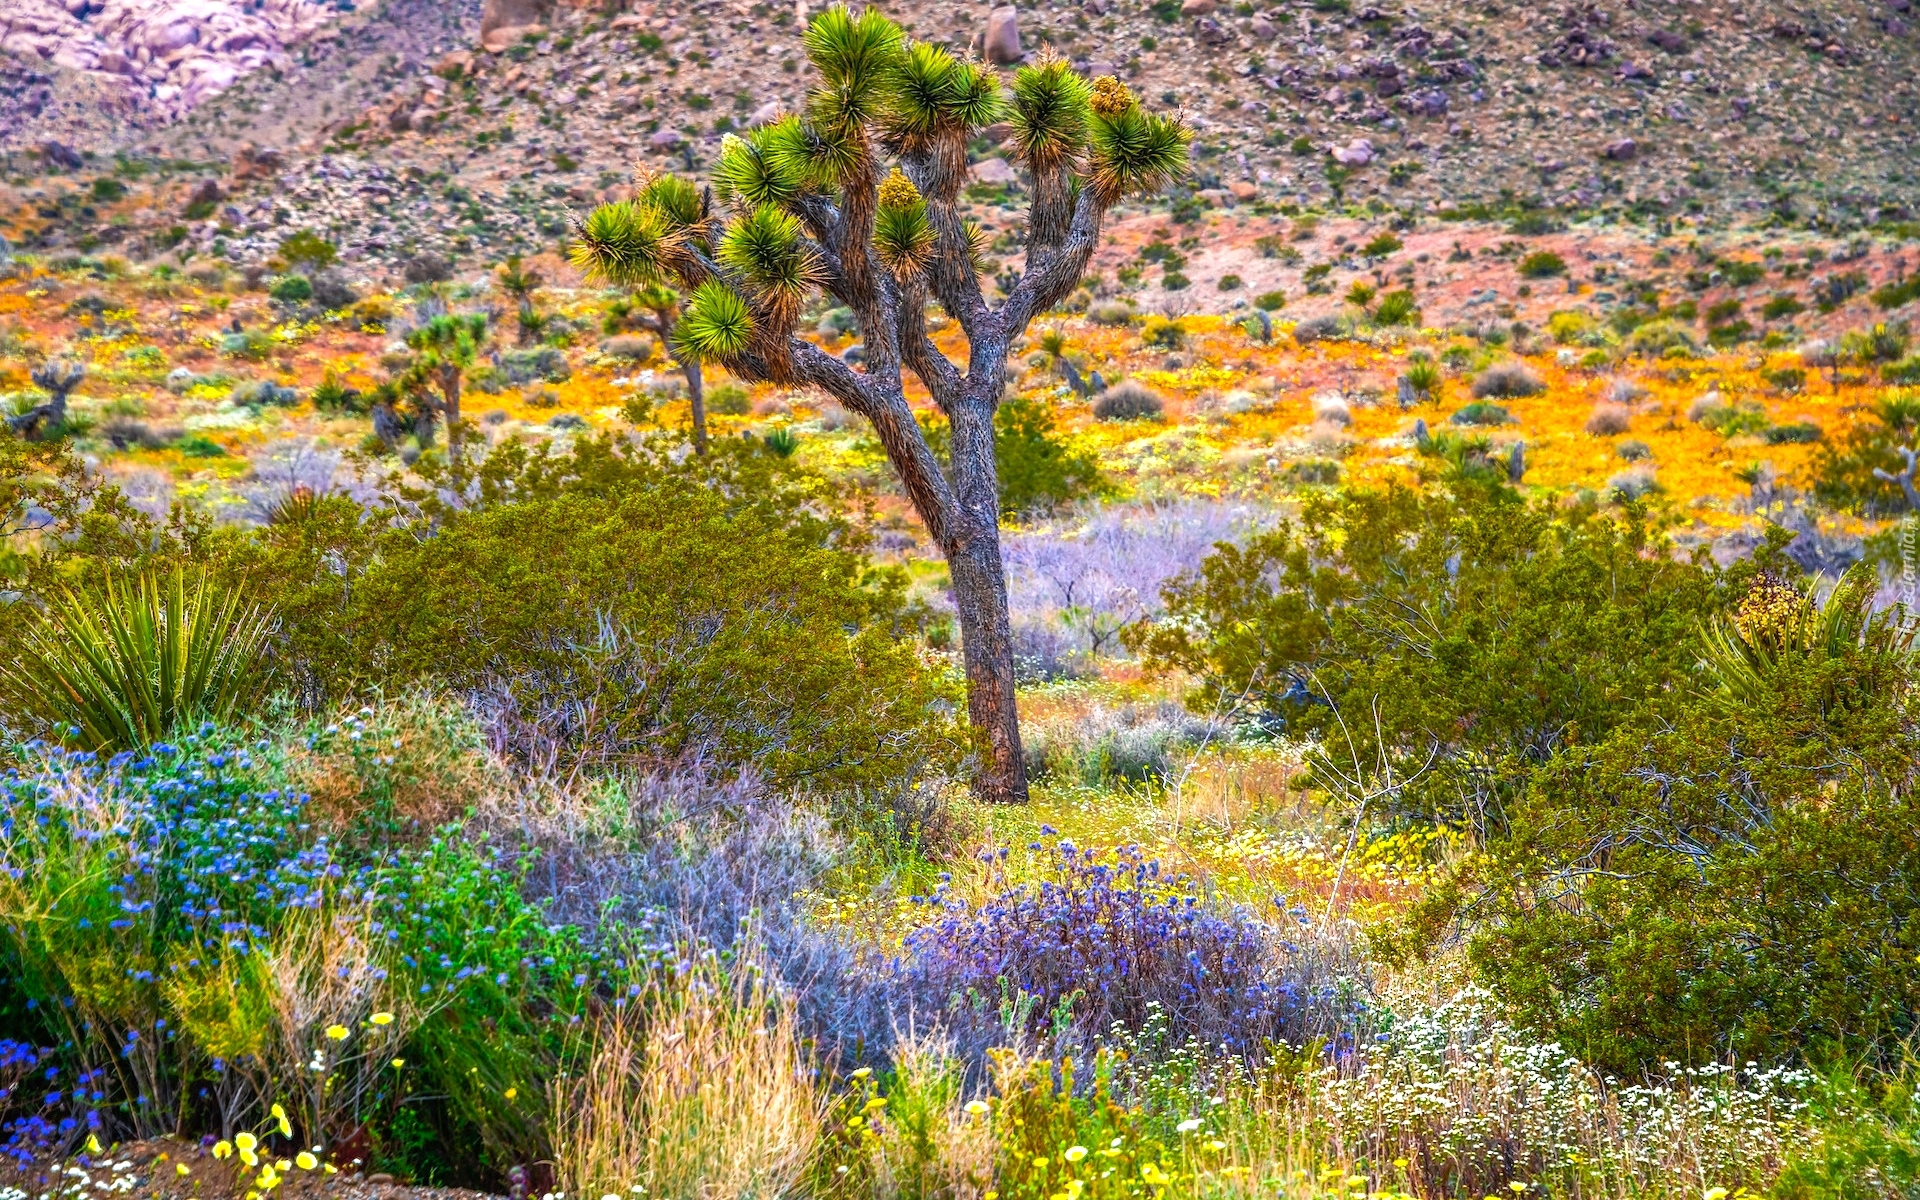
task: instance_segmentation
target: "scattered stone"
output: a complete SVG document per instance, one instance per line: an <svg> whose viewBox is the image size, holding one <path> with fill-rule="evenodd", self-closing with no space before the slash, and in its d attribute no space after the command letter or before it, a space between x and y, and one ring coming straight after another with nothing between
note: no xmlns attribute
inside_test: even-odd
<svg viewBox="0 0 1920 1200"><path fill-rule="evenodd" d="M1639 155L1640 146L1633 138L1621 138L1607 144L1602 151L1602 157L1608 160L1622 162L1634 160Z"/></svg>
<svg viewBox="0 0 1920 1200"><path fill-rule="evenodd" d="M1181 7L1182 16L1194 17L1211 15L1217 8L1216 0L1183 0Z"/></svg>

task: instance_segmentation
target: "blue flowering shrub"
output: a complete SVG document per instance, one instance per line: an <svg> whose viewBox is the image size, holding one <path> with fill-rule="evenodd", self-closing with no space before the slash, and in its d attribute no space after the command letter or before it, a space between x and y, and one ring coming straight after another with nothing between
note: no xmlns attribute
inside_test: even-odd
<svg viewBox="0 0 1920 1200"><path fill-rule="evenodd" d="M27 1045L7 1044L5 1113L14 1142L62 1152L93 1127L141 1137L201 1128L225 1133L261 1123L270 1104L284 1104L301 1143L349 1147L361 1158L393 1152L380 1141L398 1127L422 1145L457 1137L498 1170L541 1153L545 1064L599 975L597 955L521 897L518 869L454 828L412 844L381 845L335 839L309 817L307 796L272 786L277 751L208 727L197 736L111 759L34 747L0 781L0 905L8 1010L19 1014ZM36 1054L36 1077L17 1067Z"/></svg>
<svg viewBox="0 0 1920 1200"><path fill-rule="evenodd" d="M952 1009L987 1013L1035 1034L1128 1039L1152 1026L1163 1028L1165 1039L1251 1056L1281 1042L1295 1047L1340 1030L1363 1012L1359 983L1343 951L1310 933L1299 915L1277 907L1267 919L1244 907L1203 900L1193 880L1164 872L1136 848L1124 847L1104 855L1062 839L1048 849L1045 875L1037 884L1009 887L979 907L940 894L928 901L944 907L939 919L908 937L903 970L912 983Z"/></svg>

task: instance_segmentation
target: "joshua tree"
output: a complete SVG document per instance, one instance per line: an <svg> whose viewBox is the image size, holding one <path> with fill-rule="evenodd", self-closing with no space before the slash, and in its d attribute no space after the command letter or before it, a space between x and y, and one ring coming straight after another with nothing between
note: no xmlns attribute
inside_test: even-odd
<svg viewBox="0 0 1920 1200"><path fill-rule="evenodd" d="M676 342L675 330L680 314L681 297L672 289L655 283L641 288L628 299L617 302L613 314L615 319L656 335L687 381L690 399L694 452L703 455L707 453L708 443L704 403L704 387L700 358Z"/></svg>
<svg viewBox="0 0 1920 1200"><path fill-rule="evenodd" d="M9 424L13 431L28 440L40 440L48 436L57 436L65 425L68 397L85 376L84 364L66 360L51 360L33 369L30 378L35 385L49 393L49 400L9 419Z"/></svg>
<svg viewBox="0 0 1920 1200"><path fill-rule="evenodd" d="M532 293L545 283L538 270L524 267L520 255L509 256L497 276L497 282L502 291L515 300L519 343L524 345L536 337L546 322L535 311Z"/></svg>
<svg viewBox="0 0 1920 1200"><path fill-rule="evenodd" d="M438 391L439 414L446 424L449 462L457 469L462 465L461 386L464 373L476 360L486 336L486 318L478 314L462 316L443 313L406 335L406 343L418 355L411 369Z"/></svg>
<svg viewBox="0 0 1920 1200"><path fill-rule="evenodd" d="M1052 53L1016 73L1009 96L986 66L958 60L937 45L905 42L899 27L876 12L830 8L810 24L804 46L819 76L805 113L724 141L708 192L672 175L643 181L633 198L600 206L578 225L574 261L591 274L628 287L675 279L691 296L674 340L694 358L717 360L741 378L816 385L871 422L915 509L948 562L963 640L971 719L988 759L975 792L992 801L1020 801L1028 795L1015 706L1013 653L1000 544L993 416L1006 388L1007 351L1033 318L1063 301L1081 280L1109 208L1128 194L1156 190L1185 171L1189 134L1179 120L1150 114L1111 76L1087 83ZM982 290L984 237L957 209L972 135L1005 116L1010 154L1026 171L1031 195L1024 268L995 305ZM794 335L798 314L816 286L852 310L865 346L856 368ZM912 370L951 425L950 467L944 472L905 398L903 370ZM959 323L969 343L966 369L944 357L928 336L925 315L930 298Z"/></svg>

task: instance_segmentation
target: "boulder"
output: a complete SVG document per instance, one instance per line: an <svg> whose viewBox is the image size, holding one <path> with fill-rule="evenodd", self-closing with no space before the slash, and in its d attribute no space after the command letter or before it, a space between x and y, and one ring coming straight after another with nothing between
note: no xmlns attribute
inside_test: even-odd
<svg viewBox="0 0 1920 1200"><path fill-rule="evenodd" d="M1228 191L1236 201L1245 202L1255 199L1258 195L1258 188L1251 180L1234 180L1228 184Z"/></svg>
<svg viewBox="0 0 1920 1200"><path fill-rule="evenodd" d="M994 8L989 14L982 44L982 53L987 62L997 65L1010 65L1020 62L1024 57L1018 26L1017 9L1009 5Z"/></svg>
<svg viewBox="0 0 1920 1200"><path fill-rule="evenodd" d="M1270 41L1277 37L1279 32L1278 26L1265 16L1261 15L1254 17L1249 26L1249 31L1258 39Z"/></svg>
<svg viewBox="0 0 1920 1200"><path fill-rule="evenodd" d="M1638 157L1640 147L1633 138L1621 138L1606 145L1601 152L1601 156L1610 161L1630 161Z"/></svg>
<svg viewBox="0 0 1920 1200"><path fill-rule="evenodd" d="M759 128L776 122L785 114L787 107L781 100L770 100L756 108L747 118L748 128Z"/></svg>
<svg viewBox="0 0 1920 1200"><path fill-rule="evenodd" d="M514 45L530 37L536 39L545 35L547 27L540 24L529 24L497 27L482 35L481 46L487 52L493 54L503 53Z"/></svg>
<svg viewBox="0 0 1920 1200"><path fill-rule="evenodd" d="M988 185L1007 186L1017 182L1018 176L1006 159L997 156L985 160L972 166L969 171L970 178L975 182Z"/></svg>
<svg viewBox="0 0 1920 1200"><path fill-rule="evenodd" d="M500 30L546 24L553 8L552 0L485 0L480 27L480 35L483 45L488 44L489 36Z"/></svg>
<svg viewBox="0 0 1920 1200"><path fill-rule="evenodd" d="M1356 138L1344 146L1334 147L1330 153L1337 162L1350 166L1363 166L1369 164L1375 156L1375 150L1370 140L1363 138Z"/></svg>
<svg viewBox="0 0 1920 1200"><path fill-rule="evenodd" d="M1216 0L1183 0L1181 7L1181 15L1190 17L1207 16L1216 11L1217 5Z"/></svg>
<svg viewBox="0 0 1920 1200"><path fill-rule="evenodd" d="M1224 45L1232 40L1232 35L1217 21L1211 17L1203 17L1198 21L1196 29L1197 35L1203 43L1215 46Z"/></svg>

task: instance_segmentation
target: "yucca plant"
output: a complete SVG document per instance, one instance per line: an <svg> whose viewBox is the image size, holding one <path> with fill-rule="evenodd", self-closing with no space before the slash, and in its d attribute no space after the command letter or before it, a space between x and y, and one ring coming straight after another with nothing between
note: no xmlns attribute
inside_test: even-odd
<svg viewBox="0 0 1920 1200"><path fill-rule="evenodd" d="M1854 687L1864 683L1868 694L1880 678L1891 678L1890 669L1909 654L1918 629L1903 609L1873 611L1879 576L1872 568L1860 565L1849 570L1822 601L1813 590L1803 590L1770 575L1760 575L1729 619L1714 619L1701 630L1701 667L1729 701L1744 708L1762 705L1774 696L1781 671L1796 663L1820 663L1858 653L1868 674L1854 676Z"/></svg>
<svg viewBox="0 0 1920 1200"><path fill-rule="evenodd" d="M590 276L631 288L671 280L691 295L673 340L690 358L720 362L740 378L816 386L868 419L929 533L948 561L963 639L971 718L988 759L975 790L989 801L1023 801L1027 792L1014 699L1013 653L998 536L999 508L993 417L1005 389L1008 351L1035 316L1057 306L1078 284L1101 235L1105 215L1124 196L1155 191L1186 172L1189 131L1178 119L1147 113L1117 78L1083 79L1052 53L1017 71L1006 89L992 70L930 43L907 42L898 26L878 13L834 6L810 22L803 43L818 76L804 113L725 140L707 192L671 175L642 179L632 198L599 206L577 224L573 259ZM1010 128L1007 151L1025 172L1031 197L1024 266L994 303L983 286L985 238L958 209L970 138L1003 117ZM817 288L853 312L865 348L857 367L795 336L799 313ZM913 372L951 426L951 466L944 471L905 397L906 371ZM931 301L961 325L969 344L965 366L946 359L928 335L925 314Z"/></svg>
<svg viewBox="0 0 1920 1200"><path fill-rule="evenodd" d="M164 574L144 573L131 580L106 579L96 590L68 590L52 598L43 617L29 630L16 661L0 664L0 685L12 709L48 725L67 742L98 752L134 749L166 738L201 721L229 719L255 692L264 675L264 650L274 622L269 614L200 577L190 580L183 569Z"/></svg>

